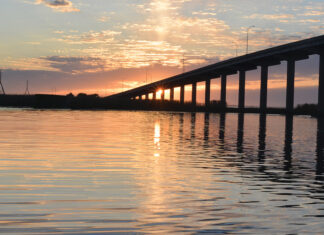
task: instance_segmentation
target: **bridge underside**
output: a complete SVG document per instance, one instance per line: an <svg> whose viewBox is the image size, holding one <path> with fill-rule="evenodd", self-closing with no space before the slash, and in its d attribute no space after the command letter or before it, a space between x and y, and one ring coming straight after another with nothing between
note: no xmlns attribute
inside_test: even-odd
<svg viewBox="0 0 324 235"><path fill-rule="evenodd" d="M174 89L180 86L180 103L184 105L184 89L185 85L192 84L192 106L196 106L197 92L197 82L205 82L205 104L207 108L210 104L210 87L211 79L221 78L221 88L220 103L225 107L226 101L226 92L227 76L239 73L239 90L238 107L243 113L245 109L245 95L246 71L254 70L261 66L260 105L259 111L263 113L267 112L267 96L268 74L268 67L280 64L283 61L287 61L287 75L286 98L286 113L291 114L294 109L294 94L295 72L295 61L308 59L310 55L318 54L320 56L319 73L318 100L318 113L324 116L324 35L320 36L300 41L279 46L238 57L223 61L181 74L140 87L110 96L111 98L142 99L142 95L147 99L152 92L152 99L155 100L157 91L161 89L161 100L164 100L164 91L170 89L170 100L174 101Z"/></svg>

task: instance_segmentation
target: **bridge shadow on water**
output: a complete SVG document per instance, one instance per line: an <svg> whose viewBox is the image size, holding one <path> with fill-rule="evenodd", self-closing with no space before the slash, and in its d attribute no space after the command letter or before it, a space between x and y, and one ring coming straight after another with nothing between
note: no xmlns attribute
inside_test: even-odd
<svg viewBox="0 0 324 235"><path fill-rule="evenodd" d="M260 113L259 118L257 138L257 142L251 142L251 136L245 137L246 127L245 123L247 114L241 113L236 115L223 113L217 114L204 113L204 114L191 113L186 119L190 118L190 134L188 134L191 145L198 144L209 151L213 151L213 146L218 146L212 157L215 161L224 160L227 165L239 169L243 177L249 178L254 177L261 181L266 181L285 184L289 190L290 183L294 183L298 180L306 180L314 183L302 186L311 194L307 195L324 201L323 191L324 193L324 118L312 119L317 121L316 140L316 148L312 153L307 150L307 154L298 151L298 136L294 137L294 116L278 117L284 119L283 141L273 135L271 126L267 122L268 116ZM184 132L186 131L185 118L185 114L178 113L173 115L179 115L179 138L185 142ZM233 134L233 127L226 124L227 119L229 115L237 118L236 139L235 138L235 131ZM204 115L203 126L197 124L197 115ZM211 133L210 129L216 124L218 127L218 134ZM273 141L269 145L267 141L268 132ZM281 152L271 147L281 148ZM215 116L219 121L215 124ZM202 134L195 134L200 131ZM301 127L298 127L300 133ZM294 153L294 147L297 149ZM248 141L244 141L247 137Z"/></svg>

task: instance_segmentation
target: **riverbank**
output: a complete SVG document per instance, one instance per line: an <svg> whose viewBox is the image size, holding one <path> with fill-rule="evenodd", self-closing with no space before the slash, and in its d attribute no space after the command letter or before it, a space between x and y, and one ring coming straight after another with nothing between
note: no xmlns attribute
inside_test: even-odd
<svg viewBox="0 0 324 235"><path fill-rule="evenodd" d="M235 107L222 107L220 103L216 101L212 102L207 108L205 105L198 104L194 108L190 102L182 104L178 101L144 100L114 99L107 97L100 97L96 94L92 95L80 94L78 96L74 96L71 94L65 96L59 95L35 94L37 95L0 95L0 107L26 107L38 109L52 109L91 110L95 109L100 110L112 109L119 110L155 110L172 111L195 112L213 112L211 113L228 112L232 113L241 112L243 111ZM306 115L317 116L317 106L312 104L305 104L294 109L294 115ZM283 108L271 108L266 109L268 114L286 114L286 110ZM252 107L248 107L243 110L246 113L259 113L259 108Z"/></svg>

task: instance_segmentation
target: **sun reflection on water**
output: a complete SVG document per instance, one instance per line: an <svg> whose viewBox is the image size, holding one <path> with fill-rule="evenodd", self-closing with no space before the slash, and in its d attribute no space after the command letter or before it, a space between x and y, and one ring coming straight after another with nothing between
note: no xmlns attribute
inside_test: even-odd
<svg viewBox="0 0 324 235"><path fill-rule="evenodd" d="M160 155L159 151L160 149L160 124L157 120L155 123L154 132L154 146L155 144L154 148L155 150L154 155L155 157L159 157Z"/></svg>

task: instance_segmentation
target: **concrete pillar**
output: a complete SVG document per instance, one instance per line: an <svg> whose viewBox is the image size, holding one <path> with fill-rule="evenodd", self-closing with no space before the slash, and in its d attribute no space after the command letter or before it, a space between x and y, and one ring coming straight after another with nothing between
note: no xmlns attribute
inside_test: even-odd
<svg viewBox="0 0 324 235"><path fill-rule="evenodd" d="M192 85L192 105L195 106L196 106L197 91L197 84L195 81Z"/></svg>
<svg viewBox="0 0 324 235"><path fill-rule="evenodd" d="M318 109L319 115L324 116L324 53L323 51L320 55L319 73L319 78L318 102Z"/></svg>
<svg viewBox="0 0 324 235"><path fill-rule="evenodd" d="M155 100L156 100L156 91L153 91L153 95L152 99Z"/></svg>
<svg viewBox="0 0 324 235"><path fill-rule="evenodd" d="M246 72L241 70L240 72L239 70L239 90L238 107L240 109L244 109L245 105L245 82Z"/></svg>
<svg viewBox="0 0 324 235"><path fill-rule="evenodd" d="M170 101L174 101L174 87L173 87L171 88L170 89Z"/></svg>
<svg viewBox="0 0 324 235"><path fill-rule="evenodd" d="M207 108L210 104L210 83L211 83L210 79L207 79L205 83L205 105Z"/></svg>
<svg viewBox="0 0 324 235"><path fill-rule="evenodd" d="M267 93L268 75L268 66L266 65L262 65L261 68L261 79L260 96L260 111L261 113L265 113L267 108Z"/></svg>
<svg viewBox="0 0 324 235"><path fill-rule="evenodd" d="M147 94L145 94L145 100L148 100L149 99L149 95Z"/></svg>
<svg viewBox="0 0 324 235"><path fill-rule="evenodd" d="M286 96L286 112L291 114L292 112L293 114L294 106L294 88L295 70L295 60L288 60L287 63L287 77Z"/></svg>
<svg viewBox="0 0 324 235"><path fill-rule="evenodd" d="M181 85L180 90L180 103L183 104L184 104L184 89L185 89L184 85Z"/></svg>
<svg viewBox="0 0 324 235"><path fill-rule="evenodd" d="M225 107L226 103L226 79L227 81L226 76L225 74L221 76L221 106L224 107Z"/></svg>

